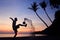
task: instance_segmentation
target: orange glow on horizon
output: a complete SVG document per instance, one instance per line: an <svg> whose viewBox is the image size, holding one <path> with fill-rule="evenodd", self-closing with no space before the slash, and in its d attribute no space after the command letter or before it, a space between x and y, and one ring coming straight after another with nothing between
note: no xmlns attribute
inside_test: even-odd
<svg viewBox="0 0 60 40"><path fill-rule="evenodd" d="M45 28L38 28L40 27L34 29L36 30L33 30L33 29L26 27L20 27L18 30L18 32L29 32L40 31L43 29ZM14 32L11 26L8 27L7 25L0 25L0 31L3 32Z"/></svg>
<svg viewBox="0 0 60 40"><path fill-rule="evenodd" d="M32 32L37 31L41 31L46 28L42 25L38 25L40 24L34 26L35 30L29 26L28 28L28 26L26 27L22 26L24 27L20 26L20 28L18 28L18 32ZM14 32L12 28L11 23L7 23L9 24L0 24L0 32ZM9 21L8 20L8 22L9 22ZM19 22L18 21L18 23L19 23ZM40 28L40 26L41 26L41 27Z"/></svg>

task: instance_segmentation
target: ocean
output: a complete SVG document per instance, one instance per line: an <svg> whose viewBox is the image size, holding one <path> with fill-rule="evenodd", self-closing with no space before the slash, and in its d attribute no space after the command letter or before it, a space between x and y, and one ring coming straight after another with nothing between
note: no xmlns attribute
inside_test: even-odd
<svg viewBox="0 0 60 40"><path fill-rule="evenodd" d="M32 36L32 34L17 34L16 38L17 37L25 37ZM0 34L0 37L14 37L14 34ZM35 36L44 36L46 35L40 34L35 34Z"/></svg>

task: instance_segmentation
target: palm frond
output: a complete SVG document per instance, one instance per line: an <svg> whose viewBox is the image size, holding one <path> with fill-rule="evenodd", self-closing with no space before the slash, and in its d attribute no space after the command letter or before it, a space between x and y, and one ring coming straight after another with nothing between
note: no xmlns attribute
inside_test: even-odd
<svg viewBox="0 0 60 40"><path fill-rule="evenodd" d="M53 6L55 8L59 8L60 2L60 0L50 0L50 6Z"/></svg>
<svg viewBox="0 0 60 40"><path fill-rule="evenodd" d="M32 10L36 12L38 8L38 6L36 2L33 2L33 4L31 4L31 8L29 6L29 9L33 9Z"/></svg>
<svg viewBox="0 0 60 40"><path fill-rule="evenodd" d="M47 5L46 4L44 0L43 2L39 3L40 6L44 9L45 9Z"/></svg>

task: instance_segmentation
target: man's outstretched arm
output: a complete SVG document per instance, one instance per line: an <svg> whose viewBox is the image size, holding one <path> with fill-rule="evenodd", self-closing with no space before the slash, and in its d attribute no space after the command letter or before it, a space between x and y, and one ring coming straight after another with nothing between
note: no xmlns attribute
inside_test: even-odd
<svg viewBox="0 0 60 40"><path fill-rule="evenodd" d="M11 20L14 21L13 18L10 17Z"/></svg>

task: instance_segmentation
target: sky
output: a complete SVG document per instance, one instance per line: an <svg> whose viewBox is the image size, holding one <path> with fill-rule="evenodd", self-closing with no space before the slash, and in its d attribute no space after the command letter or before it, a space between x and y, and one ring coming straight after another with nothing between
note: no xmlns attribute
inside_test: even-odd
<svg viewBox="0 0 60 40"><path fill-rule="evenodd" d="M40 20L39 19L36 15L35 12L27 8L31 7L31 5L33 2L37 2L37 4L43 1L44 0L0 0L0 33L13 33L12 25L12 21L8 18L10 17L14 18L17 17L18 19L17 24L22 24L22 23L24 20L24 18L27 18L32 20L33 25L35 29L35 31L41 31L45 29L46 27L42 21ZM38 16L42 16L41 17L48 25L49 27L51 24L51 23L47 17L43 9L39 6L39 10L38 8L37 13L40 15ZM46 10L48 14L52 20L53 21L54 20L54 16L55 10L54 9L52 10L49 5L49 3L48 6L47 5ZM31 32L32 30L31 26L24 27L20 26L21 27L17 30L20 32ZM47 2L48 4L48 2L49 1L45 0Z"/></svg>

